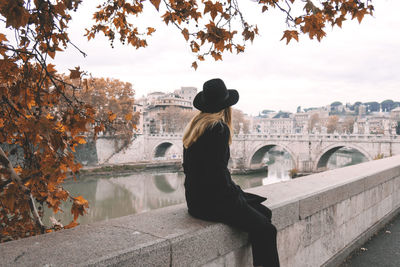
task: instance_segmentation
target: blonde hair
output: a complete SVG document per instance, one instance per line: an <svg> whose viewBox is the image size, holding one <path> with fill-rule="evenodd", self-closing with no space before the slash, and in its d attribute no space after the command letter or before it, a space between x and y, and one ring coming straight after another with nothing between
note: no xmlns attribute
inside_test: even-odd
<svg viewBox="0 0 400 267"><path fill-rule="evenodd" d="M193 143L197 141L198 139L204 132L207 128L211 128L221 121L228 125L230 131L229 140L230 145L232 141L232 111L231 107L228 107L216 113L210 113L200 112L193 117L186 127L183 137L183 144L186 149L190 147Z"/></svg>

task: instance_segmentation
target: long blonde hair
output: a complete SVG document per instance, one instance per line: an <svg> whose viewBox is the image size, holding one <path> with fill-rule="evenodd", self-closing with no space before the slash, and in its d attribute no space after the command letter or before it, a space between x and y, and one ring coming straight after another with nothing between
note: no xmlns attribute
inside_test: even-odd
<svg viewBox="0 0 400 267"><path fill-rule="evenodd" d="M190 147L204 132L207 128L211 128L221 121L225 123L230 128L229 145L232 141L232 111L231 107L228 107L217 113L210 113L200 112L193 117L186 127L183 137L183 144L186 149Z"/></svg>

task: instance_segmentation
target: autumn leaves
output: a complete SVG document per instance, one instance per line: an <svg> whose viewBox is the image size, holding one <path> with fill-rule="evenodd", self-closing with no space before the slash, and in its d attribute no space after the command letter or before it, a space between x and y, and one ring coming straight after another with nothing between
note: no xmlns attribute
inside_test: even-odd
<svg viewBox="0 0 400 267"><path fill-rule="evenodd" d="M298 28L301 30L286 30L281 40L286 38L287 44L289 43L292 38L298 41L299 33L308 34L310 39L314 39L314 37L319 41L326 36L326 32L324 30L327 25L342 27L342 24L348 16L352 19L358 18L357 19L360 24L366 14L372 15L373 10L373 6L367 3L370 1L346 0L329 0L321 3L320 7L317 7L311 0L307 0L303 9L306 13L291 20L294 28Z"/></svg>

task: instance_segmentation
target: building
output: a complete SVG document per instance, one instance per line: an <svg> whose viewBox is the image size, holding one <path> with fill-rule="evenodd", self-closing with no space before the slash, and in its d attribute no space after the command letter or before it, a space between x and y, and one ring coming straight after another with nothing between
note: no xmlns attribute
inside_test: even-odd
<svg viewBox="0 0 400 267"><path fill-rule="evenodd" d="M136 126L136 133L141 134L143 133L144 129L144 119L143 115L144 109L143 105L138 103L135 103L133 106L133 112L138 114L139 116Z"/></svg>
<svg viewBox="0 0 400 267"><path fill-rule="evenodd" d="M140 99L139 103L143 104L143 132L154 133L160 133L164 132L167 128L169 129L174 126L169 125L166 119L165 120L165 115L169 115L173 116L173 114L169 114L174 111L191 111L194 109L192 103L194 98L197 93L197 88L193 87L181 87L181 89L176 90L172 93L154 92L148 94L146 98Z"/></svg>
<svg viewBox="0 0 400 267"><path fill-rule="evenodd" d="M400 121L400 107L398 107L393 109L392 109L390 113L390 116L393 120Z"/></svg>
<svg viewBox="0 0 400 267"><path fill-rule="evenodd" d="M176 90L175 89L174 94L180 96L182 98L191 102L193 102L193 100L197 93L197 88L193 87L181 87L181 89Z"/></svg>

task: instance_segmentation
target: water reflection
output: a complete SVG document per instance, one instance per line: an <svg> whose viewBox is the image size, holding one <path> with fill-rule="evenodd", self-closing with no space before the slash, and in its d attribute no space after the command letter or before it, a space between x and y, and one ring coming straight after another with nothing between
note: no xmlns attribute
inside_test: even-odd
<svg viewBox="0 0 400 267"><path fill-rule="evenodd" d="M268 166L268 176L262 179L262 185L264 185L283 181L290 180L289 171L295 167L293 160L290 154L284 150L278 147L274 147L267 152L264 156L262 160L263 164Z"/></svg>
<svg viewBox="0 0 400 267"><path fill-rule="evenodd" d="M332 154L327 163L327 169L334 169L357 164L368 161L368 159L361 153L357 150L351 148L343 147Z"/></svg>
<svg viewBox="0 0 400 267"><path fill-rule="evenodd" d="M185 202L184 191L184 174L180 172L143 172L120 176L80 177L77 182L69 181L65 184L65 188L75 196L81 195L90 202L90 206L88 214L79 218L81 224L109 219L127 215L145 212L150 210ZM266 173L259 173L244 175L232 175L233 180L244 189L282 181L289 180L289 170L294 167L293 161L287 152L276 150L272 150L265 155L263 161L269 165L268 177ZM352 154L338 150L331 158L328 163L328 168L334 168L364 161L357 153ZM59 213L53 216L64 224L70 223L72 217L69 211L72 204L68 202L62 206L65 213ZM44 223L49 224L49 217L53 213L46 209Z"/></svg>

